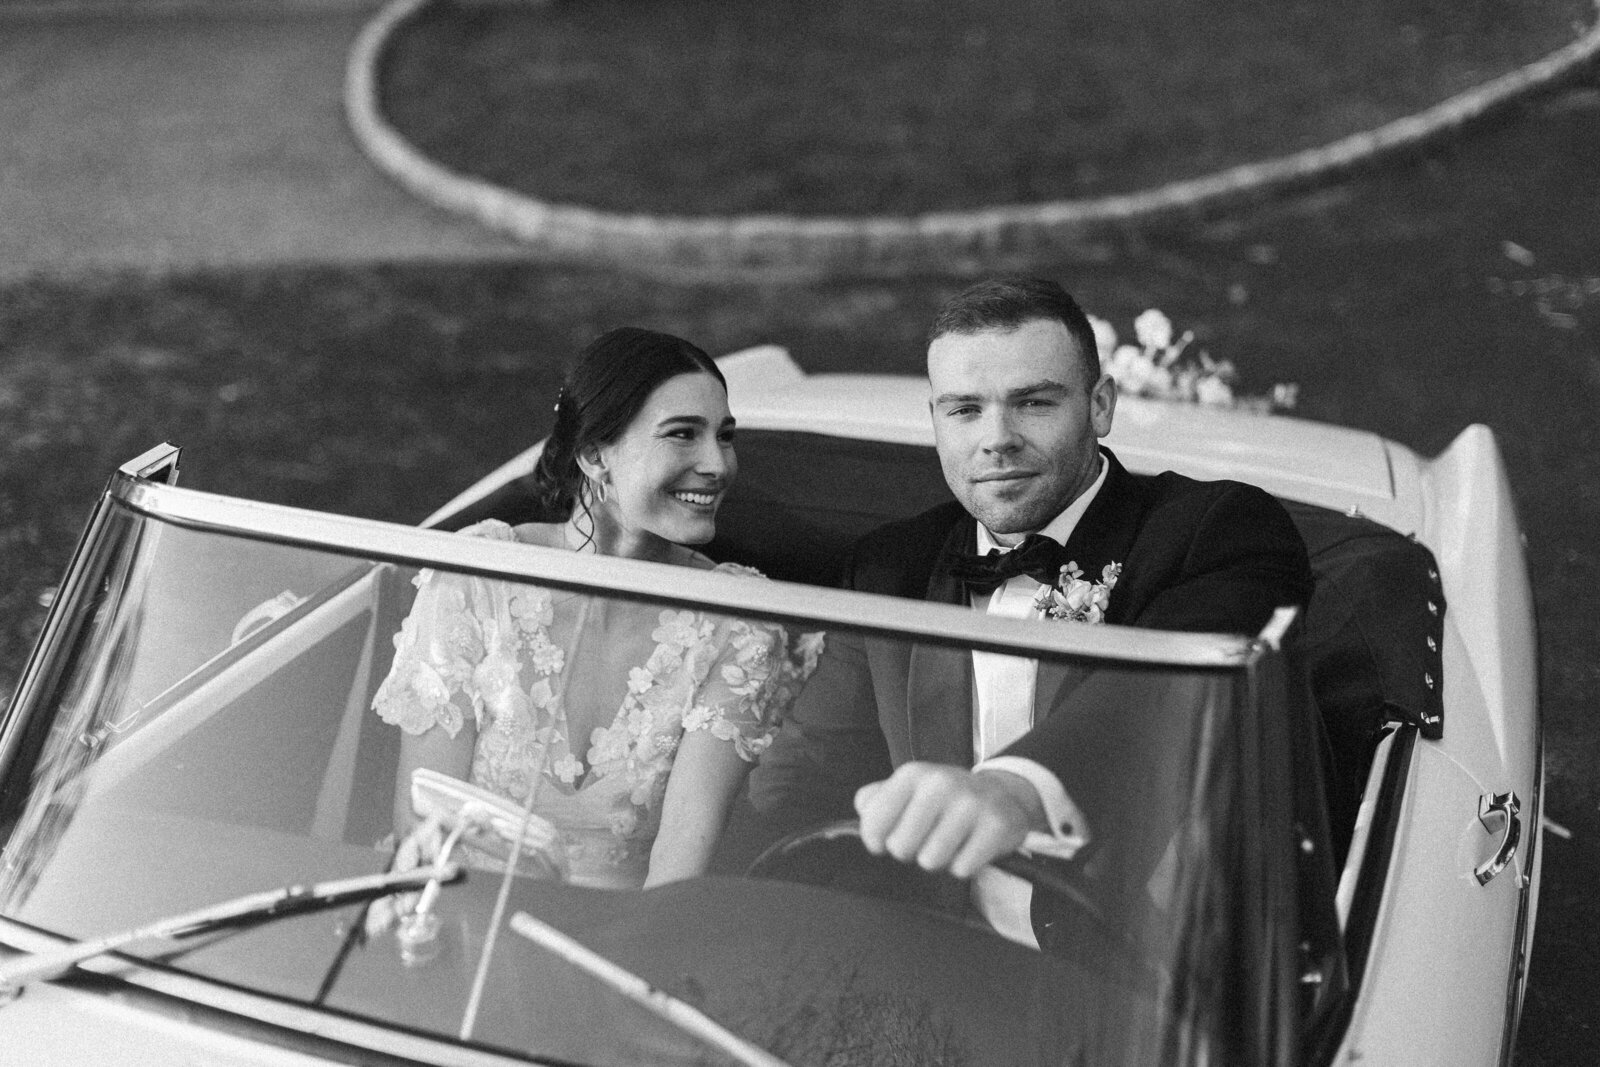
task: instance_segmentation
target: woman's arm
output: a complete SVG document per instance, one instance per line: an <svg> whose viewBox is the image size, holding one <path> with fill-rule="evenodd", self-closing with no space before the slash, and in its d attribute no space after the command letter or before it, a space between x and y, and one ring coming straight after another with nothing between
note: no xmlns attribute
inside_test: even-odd
<svg viewBox="0 0 1600 1067"><path fill-rule="evenodd" d="M708 730L690 730L682 738L667 782L659 830L651 853L646 888L702 874L708 866L734 800L751 764L740 756L733 742L716 737Z"/></svg>
<svg viewBox="0 0 1600 1067"><path fill-rule="evenodd" d="M424 767L465 780L469 778L476 736L475 721L469 716L453 738L443 726L436 725L420 734L402 732L401 748L397 771L393 815L397 838L403 837L418 820L413 811L411 797L411 776L415 769Z"/></svg>

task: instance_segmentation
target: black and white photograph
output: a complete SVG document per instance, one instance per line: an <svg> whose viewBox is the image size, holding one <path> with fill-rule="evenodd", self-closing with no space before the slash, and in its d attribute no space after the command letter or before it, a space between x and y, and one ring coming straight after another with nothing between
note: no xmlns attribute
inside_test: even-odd
<svg viewBox="0 0 1600 1067"><path fill-rule="evenodd" d="M1600 1062L1600 151L1600 0L0 0L0 1061L29 1066L428 1067L1583 1067Z"/></svg>

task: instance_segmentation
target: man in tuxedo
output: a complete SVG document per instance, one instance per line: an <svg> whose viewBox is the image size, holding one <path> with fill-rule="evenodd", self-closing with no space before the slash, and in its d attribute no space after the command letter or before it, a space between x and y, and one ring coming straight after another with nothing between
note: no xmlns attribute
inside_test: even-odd
<svg viewBox="0 0 1600 1067"><path fill-rule="evenodd" d="M1094 582L1110 563L1121 567L1103 617L1109 623L1188 631L1255 634L1279 605L1304 605L1312 584L1305 548L1283 506L1260 489L1233 481L1200 482L1169 472L1154 476L1131 475L1099 441L1111 431L1117 383L1100 369L1092 327L1072 297L1048 279L1009 277L977 284L949 300L930 329L927 362L932 420L941 467L956 501L871 533L857 545L844 579L852 589L963 605L997 614L1039 617L1032 603L1040 581L1071 560ZM789 826L855 812L868 850L963 879L977 878L974 900L997 929L1024 942L1049 923L1029 909L1027 887L986 866L1021 846L1070 853L1087 842L1116 849L1137 789L1109 788L1092 764L1111 750L1136 751L1153 725L1136 714L1085 714L1085 702L1128 699L1090 681L1078 683L1072 699L1036 710L1033 700L1047 688L1036 660L830 635L823 659L751 780L751 801L770 820Z"/></svg>

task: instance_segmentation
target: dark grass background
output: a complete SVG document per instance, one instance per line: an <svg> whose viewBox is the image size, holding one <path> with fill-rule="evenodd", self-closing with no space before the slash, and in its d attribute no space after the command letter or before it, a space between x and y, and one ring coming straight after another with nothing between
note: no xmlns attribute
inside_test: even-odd
<svg viewBox="0 0 1600 1067"><path fill-rule="evenodd" d="M967 279L935 274L871 283L677 285L602 271L502 263L43 276L0 286L0 694L12 686L94 495L117 464L164 439L185 446L184 484L270 501L411 523L547 430L559 365L595 332L637 323L687 335L716 353L760 341L785 344L807 370L919 371L921 338L932 309ZM1546 880L1519 1064L1600 1063L1600 1008L1591 977L1600 965L1592 886L1600 878L1600 91L1593 82L1506 116L1464 142L1400 161L1362 179L1247 213L1168 220L1159 227L1113 232L1072 262L1045 263L1092 310L1128 333L1131 317L1156 306L1195 330L1213 354L1239 364L1246 393L1280 380L1302 385L1300 415L1376 431L1432 455L1469 423L1495 429L1526 529L1539 618L1551 814L1574 839L1546 836ZM1063 136L1065 159L1097 159L1104 189L1144 185L1150 175L1191 176L1204 154L1169 154L1171 123L1213 130L1219 159L1255 155L1254 139L1296 145L1311 117L1286 111L1268 122L1220 121L1195 92L1195 118L1180 93L1165 104L1136 101L1160 56L1184 55L1186 31L1142 29L1138 18L1113 22L1150 44L1098 75L1117 79L1125 132L1143 114L1149 123L1139 138ZM828 198L849 182L808 177L800 190L817 188L819 210L987 201L994 190L978 174L992 157L1026 156L1039 125L974 128L961 144L979 146L968 164L935 167L916 156L868 152L860 187L876 190L848 205ZM1341 25L1321 24L1317 39L1353 32L1307 79L1383 56L1398 26L1436 19L1417 46L1446 47L1433 40L1456 27L1527 20L1524 28L1590 9L1584 4L1371 5L1339 8ZM679 163L617 196L704 197L716 210L738 210L738 151L726 160L686 151ZM1459 62L1487 76L1557 41L1533 44L1506 28L1497 39L1505 47ZM1329 83L1328 114L1336 126L1376 105L1355 91L1383 72ZM1251 67L1234 96L1264 108L1299 69ZM461 139L481 174L523 141L498 127ZM1231 18L1324 18L1297 5L1228 5ZM945 68L931 61L900 68L938 96ZM1007 70L974 73L1026 82L1047 53L1031 52ZM821 135L836 124L836 112L780 108ZM1060 194L1095 187L1063 164ZM1370 22L1378 9L1417 12L1413 23ZM449 126L450 102L408 104ZM594 10L652 12L657 6L595 0ZM752 174L782 154L750 150ZM627 44L627 20L616 22L608 48ZM589 173L632 172L632 163L597 167ZM1249 47L1215 63L1250 63Z"/></svg>
<svg viewBox="0 0 1600 1067"><path fill-rule="evenodd" d="M1323 143L1410 114L1567 44L1595 15L1590 0L1343 0L1333 3L1221 0L1185 4L1156 0L733 0L604 0L504 5L445 0L396 36L381 74L387 115L403 134L441 164L541 198L611 209L686 213L897 214L1125 192Z"/></svg>

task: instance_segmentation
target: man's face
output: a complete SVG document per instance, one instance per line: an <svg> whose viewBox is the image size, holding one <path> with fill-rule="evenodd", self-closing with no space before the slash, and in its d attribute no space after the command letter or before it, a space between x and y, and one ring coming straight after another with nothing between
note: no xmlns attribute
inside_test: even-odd
<svg viewBox="0 0 1600 1067"><path fill-rule="evenodd" d="M929 345L930 404L937 448L946 480L957 499L999 539L1008 544L1042 528L1092 484L1098 472L1098 439L1110 432L1116 396L1115 382L1107 375L1091 383L1067 328L1057 320L1034 319L1015 329L941 335Z"/></svg>

